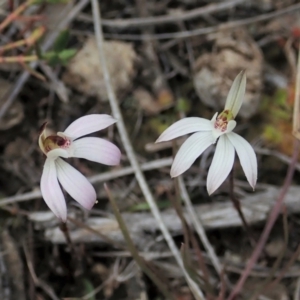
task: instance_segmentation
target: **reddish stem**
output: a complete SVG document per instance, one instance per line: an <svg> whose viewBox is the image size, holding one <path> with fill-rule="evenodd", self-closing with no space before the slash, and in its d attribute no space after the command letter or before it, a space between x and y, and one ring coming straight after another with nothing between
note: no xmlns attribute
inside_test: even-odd
<svg viewBox="0 0 300 300"><path fill-rule="evenodd" d="M239 280L233 290L229 296L228 300L232 300L236 298L236 297L241 291L247 278L253 267L256 263L263 249L271 231L277 218L280 213L282 206L283 201L291 183L293 176L297 159L298 159L300 146L300 143L297 139L294 144L294 149L293 154L287 173L284 183L276 203L273 208L270 214L262 234L247 264L245 269L242 274Z"/></svg>

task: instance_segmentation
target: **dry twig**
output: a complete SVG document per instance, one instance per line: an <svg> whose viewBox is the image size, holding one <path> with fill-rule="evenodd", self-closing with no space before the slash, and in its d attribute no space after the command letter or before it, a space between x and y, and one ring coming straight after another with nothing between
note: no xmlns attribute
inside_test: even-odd
<svg viewBox="0 0 300 300"><path fill-rule="evenodd" d="M34 267L30 258L30 255L26 245L24 242L23 247L24 251L27 265L35 285L40 288L43 289L46 294L53 300L59 300L51 286L50 286L36 275L34 268Z"/></svg>
<svg viewBox="0 0 300 300"><path fill-rule="evenodd" d="M297 3L286 8L273 12L257 16L234 21L230 21L224 24L220 24L220 25L186 31L177 32L173 33L169 33L153 34L151 38L160 40L169 39L181 39L196 36L208 34L222 30L226 30L237 27L245 26L251 24L268 20L274 18L278 17L285 14L292 13L300 9L300 4ZM144 40L149 37L141 35L135 34L105 34L106 37L124 40Z"/></svg>
<svg viewBox="0 0 300 300"><path fill-rule="evenodd" d="M132 27L137 27L153 25L157 25L169 23L176 23L180 21L185 21L193 19L198 17L233 8L242 3L246 0L230 0L225 2L210 4L206 6L198 8L183 12L179 14L174 14L169 15L145 17L141 18L119 19L110 20L106 19L102 19L101 24L103 26L122 29ZM93 22L93 20L91 17L84 14L80 14L77 19L82 21Z"/></svg>
<svg viewBox="0 0 300 300"><path fill-rule="evenodd" d="M81 0L77 5L73 7L71 11L67 8L64 16L60 23L57 25L56 30L51 33L47 38L41 48L43 51L47 51L52 45L56 39L62 29L65 29L68 25L77 15L89 2L89 0ZM18 78L14 86L10 92L0 109L0 120L1 120L16 98L22 89L24 85L30 76L31 75L28 71L24 71ZM34 62L30 64L30 69L35 69L39 63Z"/></svg>
<svg viewBox="0 0 300 300"><path fill-rule="evenodd" d="M92 4L94 21L94 25L99 55L103 70L107 91L110 103L114 117L118 120L117 125L120 135L122 141L130 162L135 172L135 176L155 218L159 224L159 226L167 243L182 271L193 293L197 300L203 300L204 296L202 292L186 271L180 254L169 232L162 219L161 215L141 169L135 154L125 127L122 115L114 92L110 80L110 76L107 68L103 46L103 34L101 25L100 8L97 0L92 0Z"/></svg>
<svg viewBox="0 0 300 300"><path fill-rule="evenodd" d="M181 176L179 176L178 179L179 186L181 194L181 196L186 206L188 214L191 217L192 223L204 246L210 258L215 269L219 275L221 275L222 269L221 265L217 257L213 248L208 239L200 219L196 214L187 191L185 185Z"/></svg>

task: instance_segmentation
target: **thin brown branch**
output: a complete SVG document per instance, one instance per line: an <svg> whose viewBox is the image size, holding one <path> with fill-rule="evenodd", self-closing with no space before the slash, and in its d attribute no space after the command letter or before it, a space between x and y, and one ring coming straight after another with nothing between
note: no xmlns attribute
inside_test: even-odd
<svg viewBox="0 0 300 300"><path fill-rule="evenodd" d="M24 242L23 247L24 251L26 260L27 266L31 275L35 285L40 288L43 289L46 294L53 300L59 300L51 286L50 286L36 275L32 261L30 258L29 250L28 249Z"/></svg>
<svg viewBox="0 0 300 300"><path fill-rule="evenodd" d="M241 205L239 199L237 199L234 193L234 169L231 170L229 181L230 181L230 185L229 192L230 198L241 219L243 226L244 229L247 235L251 246L254 247L255 247L256 243L255 239L251 230L250 226L249 226L247 221L241 208Z"/></svg>
<svg viewBox="0 0 300 300"><path fill-rule="evenodd" d="M241 291L243 287L245 282L248 277L251 270L256 263L263 249L271 231L280 213L282 208L283 202L290 187L292 181L296 166L297 161L299 156L300 146L300 140L295 138L293 154L284 182L283 186L275 204L271 212L264 229L256 246L248 262L246 267L241 276L235 287L229 296L228 300L234 300ZM296 91L295 95L294 104L299 106L300 98L299 89L300 91L300 58L298 62L296 78L296 85L295 87ZM298 108L294 108L294 112L299 110ZM294 114L294 117L298 118L299 117Z"/></svg>
<svg viewBox="0 0 300 300"><path fill-rule="evenodd" d="M71 11L67 8L63 18L56 28L46 39L41 48L43 51L47 51L52 45L63 28L64 30L77 15L89 2L89 0L81 0L77 5L73 7ZM30 76L31 75L28 71L24 71L18 78L14 86L10 91L8 95L5 95L5 101L3 101L3 104L0 109L0 121L8 110L22 89L24 85ZM35 69L39 63L34 62L30 64L30 69Z"/></svg>
<svg viewBox="0 0 300 300"><path fill-rule="evenodd" d="M197 18L198 17L226 10L231 9L240 4L245 2L245 0L232 0L219 3L210 4L206 6L198 8L183 12L179 14L174 14L159 16L152 16L140 18L120 19L108 20L110 19L102 19L101 25L103 26L115 28L121 28L138 27L153 25L157 26L158 25L169 23L176 23L180 21L185 21ZM94 21L89 15L81 14L76 18L81 21L92 22Z"/></svg>
<svg viewBox="0 0 300 300"><path fill-rule="evenodd" d="M235 299L242 289L246 280L250 274L251 270L256 263L263 249L271 231L280 212L281 211L283 202L286 195L291 184L295 168L295 163L298 159L300 147L300 143L297 139L295 142L293 155L291 163L287 172L286 178L281 191L278 197L277 201L272 210L269 217L262 234L247 264L245 269L242 274L238 282L227 300L231 300Z"/></svg>
<svg viewBox="0 0 300 300"><path fill-rule="evenodd" d="M273 12L253 17L247 18L241 20L229 21L230 22L220 24L220 25L203 28L199 28L194 30L177 32L173 33L169 33L153 34L151 38L160 40L169 39L178 39L189 38L195 36L203 35L208 34L222 30L226 30L255 23L264 21L284 15L290 13L294 13L300 9L300 4L298 3L293 5L292 5L283 9ZM144 40L149 38L146 36L135 34L105 34L106 38L111 38L123 40Z"/></svg>

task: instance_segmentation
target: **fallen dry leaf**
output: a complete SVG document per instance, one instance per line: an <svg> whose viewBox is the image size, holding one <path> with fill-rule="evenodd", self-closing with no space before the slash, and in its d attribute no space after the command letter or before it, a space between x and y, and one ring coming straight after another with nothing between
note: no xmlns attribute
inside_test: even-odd
<svg viewBox="0 0 300 300"><path fill-rule="evenodd" d="M88 39L83 47L70 62L67 67L67 71L63 74L63 81L75 89L89 96L98 96L101 101L107 100L107 95L103 73L102 67L99 58L99 54L96 43L95 38L92 37ZM127 90L131 87L132 80L136 73L135 64L137 60L137 56L131 44L117 41L106 41L104 44L104 48L107 66L111 77L112 86L117 94Z"/></svg>
<svg viewBox="0 0 300 300"><path fill-rule="evenodd" d="M146 90L142 88L138 88L134 91L133 95L141 109L145 112L146 115L155 115L173 105L173 97L171 93L167 90L163 90L159 93L158 98L159 99L156 99Z"/></svg>
<svg viewBox="0 0 300 300"><path fill-rule="evenodd" d="M217 111L222 111L225 103L228 92L236 75L241 71L245 69L247 77L247 87L243 105L239 113L242 118L248 118L255 114L258 107L262 85L263 57L261 52L255 41L252 38L245 30L241 29L231 32L220 32L216 40L215 45L216 51L200 56L197 60L195 64L194 87L201 101L206 105L213 108Z"/></svg>

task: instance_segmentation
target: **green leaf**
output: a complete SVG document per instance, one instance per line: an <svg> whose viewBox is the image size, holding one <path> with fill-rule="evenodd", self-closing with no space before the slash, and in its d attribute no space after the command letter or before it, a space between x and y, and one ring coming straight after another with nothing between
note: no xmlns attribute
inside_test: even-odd
<svg viewBox="0 0 300 300"><path fill-rule="evenodd" d="M268 141L276 144L281 142L282 140L282 132L278 130L275 126L271 125L266 125L264 129L263 134L264 138Z"/></svg>
<svg viewBox="0 0 300 300"><path fill-rule="evenodd" d="M35 43L34 46L36 52L36 56L37 55L39 59L43 59L43 55L42 50L39 44L40 43Z"/></svg>
<svg viewBox="0 0 300 300"><path fill-rule="evenodd" d="M60 52L50 51L49 51L43 54L42 55L42 59L44 59L50 66L54 66L60 64L60 65L64 65L67 64L70 59L76 54L77 50L75 49L66 49Z"/></svg>
<svg viewBox="0 0 300 300"><path fill-rule="evenodd" d="M77 52L77 50L75 49L66 49L58 53L58 56L62 63L65 64L72 58L74 57Z"/></svg>
<svg viewBox="0 0 300 300"><path fill-rule="evenodd" d="M288 91L285 89L277 89L276 93L275 91L274 99L274 103L277 105L284 107L288 107L287 102L288 95Z"/></svg>
<svg viewBox="0 0 300 300"><path fill-rule="evenodd" d="M50 52L46 52L42 54L42 58L51 66L53 66L59 63L59 58L57 53L53 51L48 51Z"/></svg>
<svg viewBox="0 0 300 300"><path fill-rule="evenodd" d="M57 52L61 52L61 51L65 50L66 47L69 39L70 33L69 35L69 30L65 30L61 31L54 43L53 47L53 51Z"/></svg>
<svg viewBox="0 0 300 300"><path fill-rule="evenodd" d="M176 106L176 110L180 112L188 113L191 109L191 104L188 99L183 98L179 98L177 101Z"/></svg>
<svg viewBox="0 0 300 300"><path fill-rule="evenodd" d="M88 294L94 291L94 287L91 282L87 279L83 278L82 282L84 289L84 295ZM89 300L96 300L95 296L93 295L88 298L85 299Z"/></svg>

